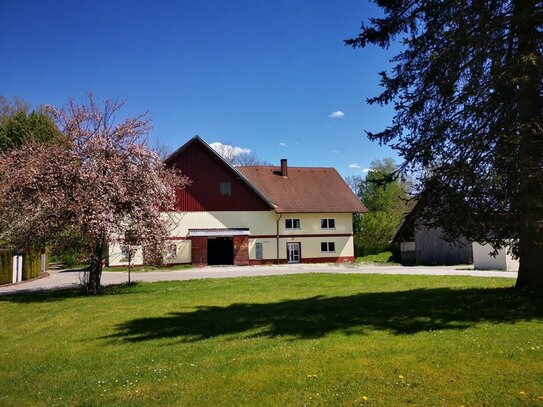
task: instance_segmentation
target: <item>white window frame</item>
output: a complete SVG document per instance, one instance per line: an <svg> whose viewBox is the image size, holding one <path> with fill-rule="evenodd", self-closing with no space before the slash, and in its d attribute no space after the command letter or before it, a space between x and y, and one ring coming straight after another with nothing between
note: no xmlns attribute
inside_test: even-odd
<svg viewBox="0 0 543 407"><path fill-rule="evenodd" d="M334 230L336 229L335 224L335 218L321 218L321 229L324 230ZM330 225L330 221L332 221L334 225L332 228ZM323 220L324 222L326 226L323 226Z"/></svg>
<svg viewBox="0 0 543 407"><path fill-rule="evenodd" d="M301 222L299 218L286 218L285 221L285 229L288 230L300 230L301 228ZM291 223L291 227L289 227L288 228L287 223L289 220ZM296 227L294 227L295 222L297 222L298 226Z"/></svg>
<svg viewBox="0 0 543 407"><path fill-rule="evenodd" d="M335 247L335 242L321 242L321 253L334 253L336 252ZM327 245L325 250L323 250L323 244ZM333 250L330 250L331 245L333 246Z"/></svg>

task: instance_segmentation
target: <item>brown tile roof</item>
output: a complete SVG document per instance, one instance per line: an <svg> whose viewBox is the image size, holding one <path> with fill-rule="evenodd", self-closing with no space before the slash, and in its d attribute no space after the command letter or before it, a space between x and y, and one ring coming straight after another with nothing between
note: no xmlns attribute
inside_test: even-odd
<svg viewBox="0 0 543 407"><path fill-rule="evenodd" d="M280 172L281 168L276 166L246 166L248 167L236 167L267 199L277 206L276 211L280 213L312 213L316 212L339 213L345 213L368 212L367 208L363 205L334 168L308 167L288 167L288 178L283 177Z"/></svg>

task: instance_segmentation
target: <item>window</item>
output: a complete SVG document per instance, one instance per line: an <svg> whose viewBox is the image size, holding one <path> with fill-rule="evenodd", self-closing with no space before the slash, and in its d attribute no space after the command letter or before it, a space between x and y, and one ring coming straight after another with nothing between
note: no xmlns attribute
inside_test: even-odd
<svg viewBox="0 0 543 407"><path fill-rule="evenodd" d="M231 196L232 192L231 189L231 182L220 182L220 192L221 196Z"/></svg>
<svg viewBox="0 0 543 407"><path fill-rule="evenodd" d="M128 246L122 246L121 249L121 256L120 260L124 261L128 261L130 257L130 250Z"/></svg>
<svg viewBox="0 0 543 407"><path fill-rule="evenodd" d="M263 247L262 243L256 243L255 245L256 255L256 259L258 260L262 260L263 258Z"/></svg>
<svg viewBox="0 0 543 407"><path fill-rule="evenodd" d="M300 229L300 219L285 219L285 229Z"/></svg>
<svg viewBox="0 0 543 407"><path fill-rule="evenodd" d="M335 252L335 242L321 242L321 252L332 253L330 252Z"/></svg>
<svg viewBox="0 0 543 407"><path fill-rule="evenodd" d="M123 245L122 247L121 245L121 255L120 260L123 261L128 261L132 260L136 250L134 246L127 245Z"/></svg>
<svg viewBox="0 0 543 407"><path fill-rule="evenodd" d="M335 219L331 218L327 218L325 219L321 219L321 229L335 229Z"/></svg>

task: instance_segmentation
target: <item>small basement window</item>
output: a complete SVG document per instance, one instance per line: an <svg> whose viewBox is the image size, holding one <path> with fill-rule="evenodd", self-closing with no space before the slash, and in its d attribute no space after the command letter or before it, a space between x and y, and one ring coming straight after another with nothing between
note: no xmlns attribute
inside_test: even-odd
<svg viewBox="0 0 543 407"><path fill-rule="evenodd" d="M292 218L288 218L290 219L285 219L285 229L300 229L300 219Z"/></svg>
<svg viewBox="0 0 543 407"><path fill-rule="evenodd" d="M221 196L230 196L232 195L231 186L231 182L220 182L220 192Z"/></svg>
<svg viewBox="0 0 543 407"><path fill-rule="evenodd" d="M335 252L335 242L321 242L321 252L327 253L331 253Z"/></svg>
<svg viewBox="0 0 543 407"><path fill-rule="evenodd" d="M325 219L321 219L321 229L335 229L335 219L331 218L327 218Z"/></svg>

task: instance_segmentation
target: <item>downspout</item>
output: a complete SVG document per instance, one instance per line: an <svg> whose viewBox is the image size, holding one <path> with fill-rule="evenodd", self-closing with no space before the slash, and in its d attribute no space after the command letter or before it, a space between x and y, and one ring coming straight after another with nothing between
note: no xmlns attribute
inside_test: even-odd
<svg viewBox="0 0 543 407"><path fill-rule="evenodd" d="M279 223L282 217L282 213L280 213L278 219L277 217L276 226L276 250L277 258L276 263L279 264L280 257L279 254Z"/></svg>

